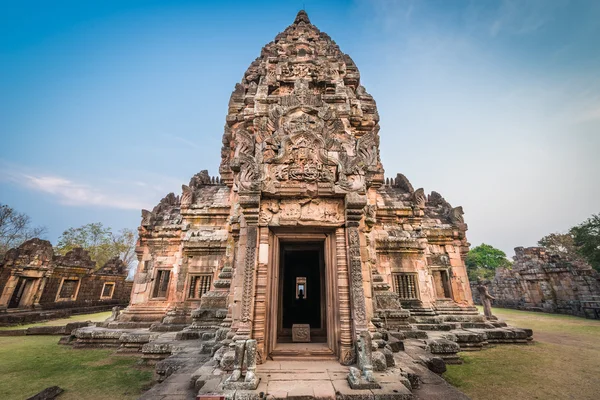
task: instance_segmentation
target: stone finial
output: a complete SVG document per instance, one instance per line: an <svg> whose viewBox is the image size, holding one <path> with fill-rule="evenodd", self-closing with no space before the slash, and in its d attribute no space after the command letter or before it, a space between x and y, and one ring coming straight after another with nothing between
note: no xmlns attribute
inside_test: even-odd
<svg viewBox="0 0 600 400"><path fill-rule="evenodd" d="M294 24L297 24L301 22L306 22L304 23L310 24L310 22L309 18L307 14L304 10L300 10L297 15L295 19Z"/></svg>
<svg viewBox="0 0 600 400"><path fill-rule="evenodd" d="M414 191L414 190L412 185L406 176L400 173L398 173L395 179L395 185L403 191L407 193L411 193L411 195Z"/></svg>
<svg viewBox="0 0 600 400"><path fill-rule="evenodd" d="M463 218L464 212L462 206L458 206L460 207L455 207L450 209L448 213L451 222L455 224L462 223L464 223L464 216Z"/></svg>
<svg viewBox="0 0 600 400"><path fill-rule="evenodd" d="M182 185L182 189L181 204L183 206L187 206L193 203L193 191L190 187L186 185Z"/></svg>
<svg viewBox="0 0 600 400"><path fill-rule="evenodd" d="M211 178L208 172L208 170L203 170L196 174L192 177L188 186L192 189L195 189L206 185L210 185L211 183Z"/></svg>
<svg viewBox="0 0 600 400"><path fill-rule="evenodd" d="M151 211L144 209L142 209L141 212L142 221L141 224L143 226L148 226L152 223L152 219L154 215Z"/></svg>
<svg viewBox="0 0 600 400"><path fill-rule="evenodd" d="M424 208L426 203L426 197L423 188L418 189L412 193L411 198L414 202L416 206L420 208Z"/></svg>

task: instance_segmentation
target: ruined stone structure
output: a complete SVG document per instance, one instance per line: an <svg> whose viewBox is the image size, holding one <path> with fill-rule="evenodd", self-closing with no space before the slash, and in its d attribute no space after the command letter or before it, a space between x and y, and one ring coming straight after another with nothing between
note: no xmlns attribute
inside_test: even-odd
<svg viewBox="0 0 600 400"><path fill-rule="evenodd" d="M75 248L64 256L56 255L50 242L38 239L32 239L7 252L0 267L0 323L21 322L30 321L48 314L48 310L90 311L95 309L108 309L115 305L127 305L131 291L132 282L126 282L127 268L119 258L111 259L98 270L86 250Z"/></svg>
<svg viewBox="0 0 600 400"><path fill-rule="evenodd" d="M511 269L499 268L489 287L489 292L496 298L493 302L495 306L575 315L590 318L600 319L600 274L594 270L589 264L579 260L570 260L557 254L553 254L543 247L516 247L515 252L514 263Z"/></svg>
<svg viewBox="0 0 600 400"><path fill-rule="evenodd" d="M199 323L229 326L237 338L256 339L260 362L277 352L278 344L290 341L292 323L306 323L287 314L311 311L310 334L343 364L354 361L357 334L380 327L405 326L409 315L475 314L463 259L468 249L462 207L452 207L439 193L415 189L402 174L387 180L379 157L379 117L375 102L360 83L360 74L354 62L324 33L319 31L301 11L294 23L263 48L231 95L221 150L220 178L211 178L205 170L193 177L180 196L170 193L151 211L143 211L138 251L140 261L130 305L119 320L189 324L194 314ZM300 301L294 294L297 280L304 279L306 298ZM298 253L305 254L302 267L293 263Z"/></svg>

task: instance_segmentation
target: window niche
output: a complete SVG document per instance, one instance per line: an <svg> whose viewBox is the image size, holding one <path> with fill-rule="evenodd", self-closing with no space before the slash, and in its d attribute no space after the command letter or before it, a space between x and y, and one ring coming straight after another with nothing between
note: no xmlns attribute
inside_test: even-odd
<svg viewBox="0 0 600 400"><path fill-rule="evenodd" d="M110 299L112 298L114 293L115 283L113 282L105 282L102 289L100 298L103 299Z"/></svg>
<svg viewBox="0 0 600 400"><path fill-rule="evenodd" d="M306 299L307 297L307 284L306 286L307 278L305 277L296 277L296 299Z"/></svg>
<svg viewBox="0 0 600 400"><path fill-rule="evenodd" d="M80 284L79 278L63 278L59 287L57 294L56 301L74 301L76 300Z"/></svg>
<svg viewBox="0 0 600 400"><path fill-rule="evenodd" d="M167 296L171 272L170 270L157 270L156 276L154 280L154 286L152 294L152 298L166 298Z"/></svg>
<svg viewBox="0 0 600 400"><path fill-rule="evenodd" d="M197 274L195 275L190 275L189 280L188 299L200 299L202 296L204 294L210 290L212 282L212 274Z"/></svg>
<svg viewBox="0 0 600 400"><path fill-rule="evenodd" d="M416 282L416 275L408 273L392 273L394 291L398 294L399 298L403 300L414 300L418 299L418 290Z"/></svg>

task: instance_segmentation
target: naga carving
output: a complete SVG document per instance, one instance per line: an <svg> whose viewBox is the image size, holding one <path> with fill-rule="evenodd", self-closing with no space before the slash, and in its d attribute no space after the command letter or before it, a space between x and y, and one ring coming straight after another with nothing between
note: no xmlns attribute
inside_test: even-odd
<svg viewBox="0 0 600 400"><path fill-rule="evenodd" d="M412 194L410 198L414 203L416 207L420 208L424 208L426 203L426 196L423 188L420 188L415 191Z"/></svg>
<svg viewBox="0 0 600 400"><path fill-rule="evenodd" d="M462 206L460 206L449 209L448 214L449 220L450 218L451 223L456 224L460 224L464 223L464 218L463 216L464 214Z"/></svg>

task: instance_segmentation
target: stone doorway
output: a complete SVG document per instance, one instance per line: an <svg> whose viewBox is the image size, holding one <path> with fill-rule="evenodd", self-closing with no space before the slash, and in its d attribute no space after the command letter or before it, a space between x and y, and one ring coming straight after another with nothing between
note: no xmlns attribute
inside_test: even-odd
<svg viewBox="0 0 600 400"><path fill-rule="evenodd" d="M265 314L264 359L278 360L291 358L296 359L339 359L341 346L344 350L351 344L351 338L347 338L346 332L350 332L349 303L346 296L340 298L340 292L347 293L347 274L344 228L328 228L304 227L291 230L283 228L269 229L268 242L264 247L268 246L268 266L263 270L259 270L257 281L264 279L267 283L267 290L265 294ZM311 341L306 343L292 342L291 324L304 322L310 323ZM298 303L306 302L310 299L315 302L302 307L309 309L295 315ZM255 327L256 336L260 341L260 320ZM305 299L300 300L300 288Z"/></svg>
<svg viewBox="0 0 600 400"><path fill-rule="evenodd" d="M317 343L327 343L326 317L325 274L323 251L323 242L311 244L283 243L280 254L280 270L278 320L278 326L277 339L278 343L293 343L293 327L300 325L310 325L310 339L304 342Z"/></svg>
<svg viewBox="0 0 600 400"><path fill-rule="evenodd" d="M440 270L433 270L432 273L434 284L436 296L437 299L451 299L452 297L451 287L449 277L448 270L442 269Z"/></svg>
<svg viewBox="0 0 600 400"><path fill-rule="evenodd" d="M30 278L20 277L14 290L8 305L8 308L15 308L24 307L28 305L29 295L35 279Z"/></svg>

